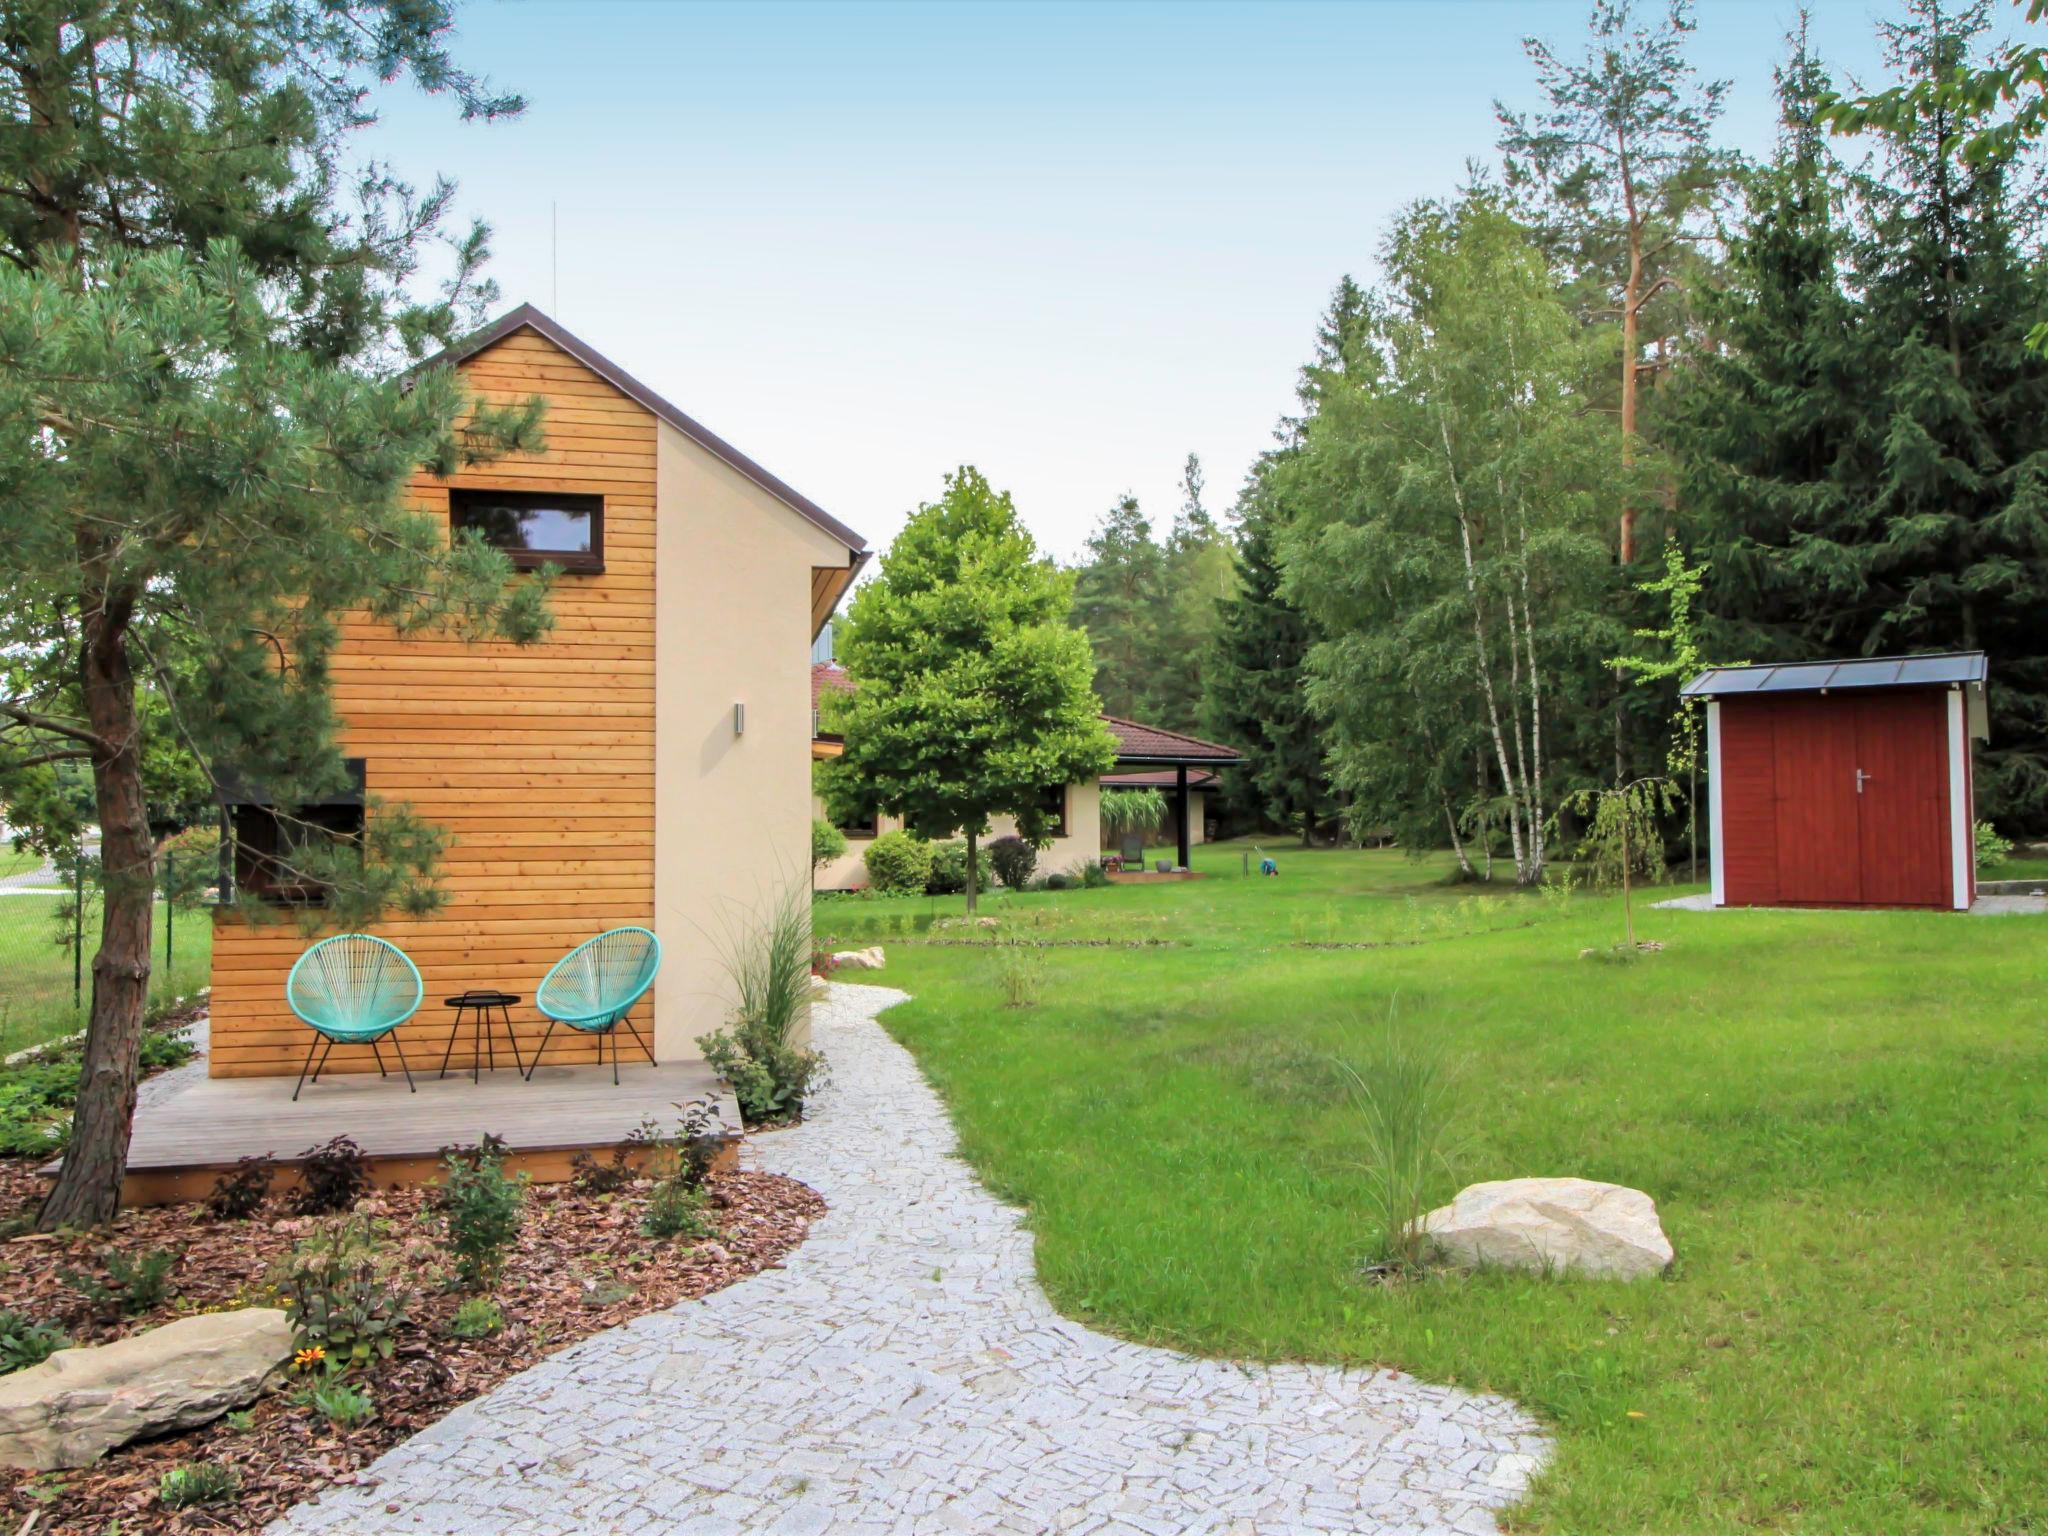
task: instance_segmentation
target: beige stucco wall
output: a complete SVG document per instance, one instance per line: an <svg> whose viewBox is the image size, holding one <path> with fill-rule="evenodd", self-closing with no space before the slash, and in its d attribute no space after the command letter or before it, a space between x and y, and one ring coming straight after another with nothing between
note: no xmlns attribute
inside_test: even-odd
<svg viewBox="0 0 2048 1536"><path fill-rule="evenodd" d="M1100 856L1100 787L1092 781L1069 786L1067 835L1041 849L1036 869L1041 875L1056 872L1078 873L1081 865ZM870 839L848 837L848 853L816 870L812 888L822 891L856 889L868 883L863 861ZM1007 816L992 817L988 841L1015 832L1015 820ZM901 818L883 816L878 824L882 832L901 828ZM813 816L823 816L823 804L813 796Z"/></svg>
<svg viewBox="0 0 2048 1536"><path fill-rule="evenodd" d="M696 1037L726 1022L732 998L719 959L719 941L737 927L756 926L788 884L802 886L809 866L811 732L808 663L812 566L844 566L847 547L663 422L657 440L655 830L655 928L664 948L657 988L658 1049L664 1060L698 1056ZM734 734L734 704L745 706L744 733Z"/></svg>

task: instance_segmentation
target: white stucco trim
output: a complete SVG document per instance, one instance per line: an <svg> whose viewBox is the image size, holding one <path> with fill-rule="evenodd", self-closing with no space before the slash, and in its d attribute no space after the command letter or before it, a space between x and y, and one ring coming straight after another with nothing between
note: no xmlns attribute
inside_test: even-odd
<svg viewBox="0 0 2048 1536"><path fill-rule="evenodd" d="M1724 814L1720 741L1720 705L1718 700L1709 699L1706 704L1706 729L1708 758L1711 898L1716 908L1726 904L1723 822Z"/></svg>
<svg viewBox="0 0 2048 1536"><path fill-rule="evenodd" d="M1950 821L1952 852L1952 906L1957 910L1967 910L1970 903L1970 878L1974 856L1974 837L1968 793L1968 766L1969 738L1963 693L1958 689L1951 689L1947 696L1947 726Z"/></svg>

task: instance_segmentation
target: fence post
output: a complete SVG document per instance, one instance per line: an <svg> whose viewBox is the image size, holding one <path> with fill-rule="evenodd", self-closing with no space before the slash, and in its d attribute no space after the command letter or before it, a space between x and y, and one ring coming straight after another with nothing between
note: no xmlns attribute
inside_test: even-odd
<svg viewBox="0 0 2048 1536"><path fill-rule="evenodd" d="M168 850L165 854L163 880L166 906L165 921L165 947L164 962L167 977L173 961L174 914L175 910L173 868L174 853Z"/></svg>
<svg viewBox="0 0 2048 1536"><path fill-rule="evenodd" d="M82 852L74 867L74 933L73 937L74 971L74 1013L82 1006L82 957L84 862Z"/></svg>

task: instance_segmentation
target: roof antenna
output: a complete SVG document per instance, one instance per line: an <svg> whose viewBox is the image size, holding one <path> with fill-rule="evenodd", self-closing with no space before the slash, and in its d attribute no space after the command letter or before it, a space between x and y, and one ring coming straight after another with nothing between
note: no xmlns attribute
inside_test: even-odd
<svg viewBox="0 0 2048 1536"><path fill-rule="evenodd" d="M558 203L551 199L551 299L550 314L558 320L560 316L559 297L559 238Z"/></svg>

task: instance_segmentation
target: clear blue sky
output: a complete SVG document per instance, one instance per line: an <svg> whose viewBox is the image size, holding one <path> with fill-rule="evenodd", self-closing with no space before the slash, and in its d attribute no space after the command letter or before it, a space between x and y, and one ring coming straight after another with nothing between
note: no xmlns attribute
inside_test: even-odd
<svg viewBox="0 0 2048 1536"><path fill-rule="evenodd" d="M443 103L393 95L375 146L421 179L441 170L462 182L462 208L491 220L506 304L530 300L882 546L952 465L972 461L1009 490L1044 547L1070 559L1101 509L1130 488L1163 529L1184 454L1200 453L1220 513L1285 409L1327 293L1346 270L1368 280L1387 223L1406 202L1453 188L1469 159L1494 155L1493 99L1534 102L1521 36L1580 37L1584 4L1412 3L1277 5L702 5L526 2L465 10L458 54L532 102L519 122L463 126ZM1702 0L1695 55L1706 72L1733 80L1725 138L1760 153L1772 142L1771 73L1796 10L1789 0ZM1873 21L1893 7L1864 0L1817 0L1813 37L1839 78L1877 74ZM550 204L559 214L559 273L551 257Z"/></svg>

